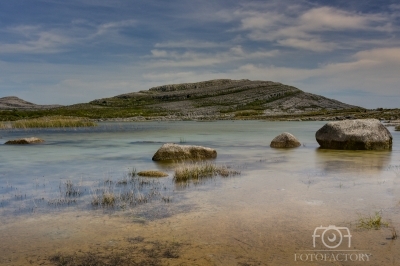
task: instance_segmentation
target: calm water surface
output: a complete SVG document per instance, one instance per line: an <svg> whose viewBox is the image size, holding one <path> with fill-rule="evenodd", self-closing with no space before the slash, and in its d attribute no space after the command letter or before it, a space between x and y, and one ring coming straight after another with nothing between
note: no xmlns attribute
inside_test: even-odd
<svg viewBox="0 0 400 266"><path fill-rule="evenodd" d="M46 144L24 146L0 145L0 260L0 265L52 265L45 258L57 252L70 253L90 250L94 247L120 247L127 245L126 238L140 236L151 240L176 241L183 244L180 258L164 262L174 265L396 265L400 262L399 240L390 239L395 229L400 233L400 132L393 132L393 151L340 151L320 150L314 134L325 122L290 122L220 121L216 122L158 122L136 123L101 123L98 128L0 131L0 144L10 139L34 136L44 139ZM214 162L240 171L241 175L228 178L214 178L200 183L180 186L173 183L173 164L158 164L150 159L160 146L167 142L207 146L217 149L218 157ZM330 254L338 251L326 247L317 239L318 245L314 248L312 236L315 228L330 225L349 229L352 235L350 249L344 237L342 251L370 253L369 261L301 261L296 255L311 250ZM119 196L133 190L136 196L146 198L147 203L124 204L104 209L92 205L93 198L106 190ZM291 132L304 144L299 148L287 150L271 149L268 143L281 132ZM377 211L391 227L378 230L365 230L357 227L358 218L374 215ZM135 185L124 183L134 168L138 171L156 169L166 171L170 176L161 179L137 178ZM73 184L76 194L66 196L67 184Z"/></svg>

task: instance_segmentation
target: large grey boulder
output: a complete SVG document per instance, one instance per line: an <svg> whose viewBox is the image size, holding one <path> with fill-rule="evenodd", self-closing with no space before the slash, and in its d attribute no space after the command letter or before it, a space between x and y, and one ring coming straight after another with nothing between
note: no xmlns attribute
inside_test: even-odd
<svg viewBox="0 0 400 266"><path fill-rule="evenodd" d="M29 137L31 138L24 138L6 141L5 144L33 144L42 143L45 141L39 138L33 137Z"/></svg>
<svg viewBox="0 0 400 266"><path fill-rule="evenodd" d="M321 148L330 149L355 150L384 150L391 149L392 145L392 135L384 125L378 119L358 119L356 120L347 120L335 122L330 122L325 125L316 132L316 141L320 144Z"/></svg>
<svg viewBox="0 0 400 266"><path fill-rule="evenodd" d="M172 143L167 143L160 147L159 149L154 155L152 159L154 161L182 160L188 159L192 159L196 160L201 159L212 159L217 157L217 153L216 150L207 147L190 145L180 145Z"/></svg>
<svg viewBox="0 0 400 266"><path fill-rule="evenodd" d="M285 132L284 132L273 139L270 144L270 147L275 148L292 148L299 147L301 144L297 139L296 137L289 133Z"/></svg>

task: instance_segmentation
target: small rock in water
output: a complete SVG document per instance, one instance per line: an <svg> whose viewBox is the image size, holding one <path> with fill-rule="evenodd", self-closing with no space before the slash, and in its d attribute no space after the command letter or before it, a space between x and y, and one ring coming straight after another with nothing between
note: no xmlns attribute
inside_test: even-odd
<svg viewBox="0 0 400 266"><path fill-rule="evenodd" d="M160 147L159 149L154 155L152 159L154 161L182 160L189 159L197 160L200 159L213 159L217 157L217 153L216 150L207 147L190 145L180 145L172 143L167 143Z"/></svg>
<svg viewBox="0 0 400 266"><path fill-rule="evenodd" d="M10 140L5 143L6 144L31 144L42 143L45 141L41 139L36 137L31 137L29 138L23 138L14 140Z"/></svg>
<svg viewBox="0 0 400 266"><path fill-rule="evenodd" d="M275 137L271 142L270 147L275 148L293 148L301 146L301 144L292 134L285 132Z"/></svg>

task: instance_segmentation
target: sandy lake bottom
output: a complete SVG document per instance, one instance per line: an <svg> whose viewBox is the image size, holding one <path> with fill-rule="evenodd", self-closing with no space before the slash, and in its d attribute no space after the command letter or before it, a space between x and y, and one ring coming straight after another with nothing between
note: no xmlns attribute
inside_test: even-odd
<svg viewBox="0 0 400 266"><path fill-rule="evenodd" d="M0 265L62 265L60 260L77 262L102 260L114 265L398 265L400 261L400 238L393 239L395 230L400 236L400 132L391 131L394 145L392 151L342 151L320 150L314 134L325 122L292 122L220 121L216 122L182 122L102 123L94 129L62 129L0 131ZM173 180L174 164L157 164L150 159L157 149L165 142L170 142L211 147L217 150L218 158L213 162L241 172L238 176L209 178L198 183L175 184ZM120 202L112 207L92 206L93 197L105 191L121 196L133 191L136 196L133 202ZM295 149L285 150L269 148L269 142L281 132L289 132L295 135L303 145ZM375 216L377 212L388 225L378 230L358 228L360 218ZM42 145L19 146L1 145L8 139L32 136L43 138L46 142ZM132 181L130 173L134 170L160 169L170 175L164 178L137 178ZM77 192L65 195L69 184Z"/></svg>

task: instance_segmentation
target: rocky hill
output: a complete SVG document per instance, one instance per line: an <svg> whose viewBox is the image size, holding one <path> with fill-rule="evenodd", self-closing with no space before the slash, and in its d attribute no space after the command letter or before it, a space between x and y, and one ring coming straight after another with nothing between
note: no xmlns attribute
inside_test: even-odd
<svg viewBox="0 0 400 266"><path fill-rule="evenodd" d="M13 96L8 96L10 97L4 97L0 98L0 110L12 110L16 109L21 110L19 109L28 110L50 109L52 108L60 107L60 105L37 105L30 102L25 101L17 97Z"/></svg>
<svg viewBox="0 0 400 266"><path fill-rule="evenodd" d="M262 115L297 114L306 113L323 110L339 110L360 108L314 94L304 92L294 87L275 82L267 81L253 81L245 79L241 80L219 79L201 82L167 85L151 88L149 90L119 95L114 97L95 100L89 103L90 105L108 107L136 107L141 106L158 112L186 116L230 116L241 112L244 116L247 113L251 115L257 114Z"/></svg>
<svg viewBox="0 0 400 266"><path fill-rule="evenodd" d="M272 81L253 81L245 79L239 80L219 79L193 83L174 84L160 86L141 91L124 94L113 97L94 100L88 103L83 103L66 106L46 105L38 105L24 101L16 97L8 97L0 98L0 121L14 121L23 118L34 118L46 116L66 116L87 118L102 121L106 120L111 121L190 120L250 119L296 121L302 120L313 121L339 120L361 118L375 118L392 122L400 119L400 109L388 109L380 108L371 110L347 104L321 96L305 92L297 88Z"/></svg>

